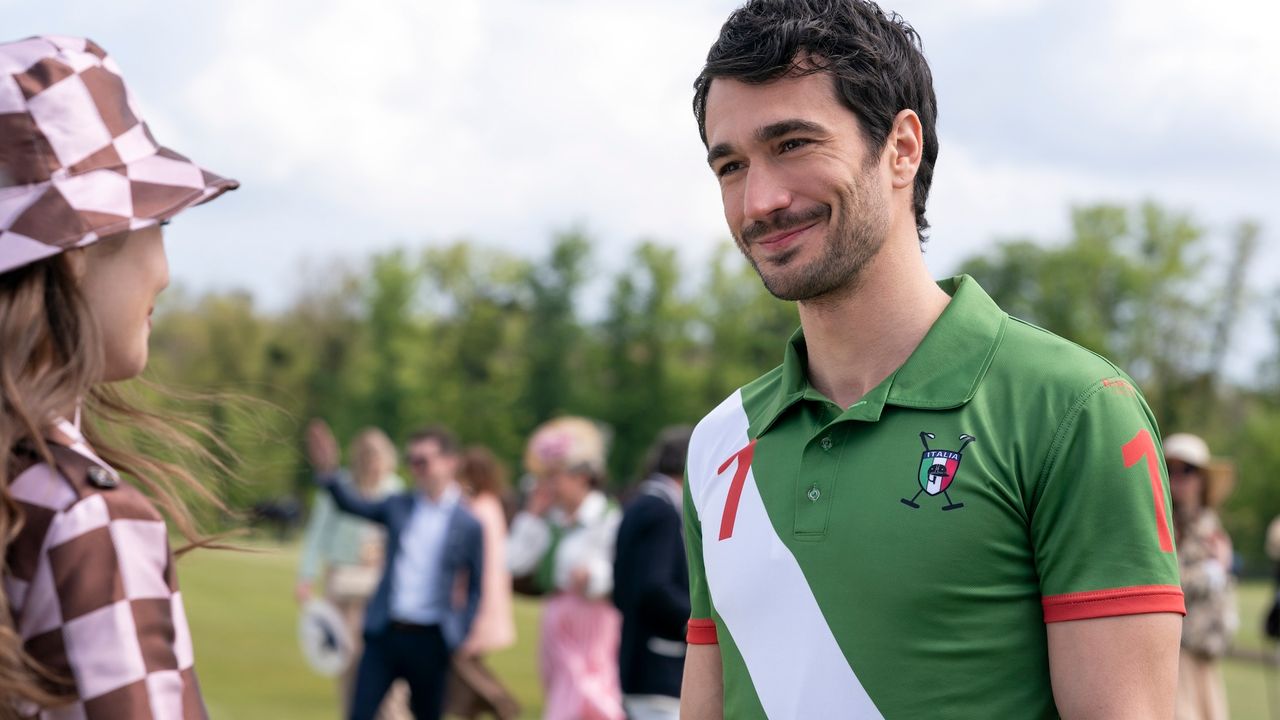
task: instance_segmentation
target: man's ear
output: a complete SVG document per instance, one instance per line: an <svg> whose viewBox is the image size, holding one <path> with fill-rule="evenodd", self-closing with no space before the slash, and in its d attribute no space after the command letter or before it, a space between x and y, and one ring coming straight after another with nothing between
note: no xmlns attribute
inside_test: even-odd
<svg viewBox="0 0 1280 720"><path fill-rule="evenodd" d="M890 170L893 189L911 189L922 158L923 148L923 134L922 125L918 116L913 110L903 109L897 115L890 130L886 145L889 152Z"/></svg>

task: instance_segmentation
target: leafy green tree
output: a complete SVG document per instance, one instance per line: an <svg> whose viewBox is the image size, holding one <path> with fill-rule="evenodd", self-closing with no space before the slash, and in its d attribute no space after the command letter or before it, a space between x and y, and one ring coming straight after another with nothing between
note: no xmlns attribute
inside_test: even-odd
<svg viewBox="0 0 1280 720"><path fill-rule="evenodd" d="M374 257L366 289L366 322L369 353L363 356L368 362L368 405L370 412L367 423L395 433L406 425L413 412L412 406L422 395L425 379L426 355L429 339L426 326L415 310L424 276L422 267L417 263L411 263L405 250L398 249Z"/></svg>
<svg viewBox="0 0 1280 720"><path fill-rule="evenodd" d="M505 253L478 249L469 243L461 242L426 254L425 265L435 309L428 341L433 350L430 366L421 370L428 376L422 396L431 400L422 404L433 416L415 417L415 425L430 421L443 422L456 430L466 441L483 443L505 458L519 458L524 436L531 424L530 412L519 402L526 386L525 363L530 321L528 276L530 263Z"/></svg>
<svg viewBox="0 0 1280 720"><path fill-rule="evenodd" d="M577 230L557 235L548 258L531 269L526 280L530 294L530 318L526 349L527 371L524 401L532 422L536 424L562 413L573 407L574 390L573 375L574 365L581 359L576 352L582 333L574 307L588 270L590 244L586 236Z"/></svg>
<svg viewBox="0 0 1280 720"><path fill-rule="evenodd" d="M712 258L696 301L698 325L701 342L703 377L698 405L704 412L715 406L738 387L781 363L786 341L800 324L794 303L780 301L770 295L755 272L732 245L722 245Z"/></svg>
<svg viewBox="0 0 1280 720"><path fill-rule="evenodd" d="M1160 419L1181 419L1195 404L1204 405L1203 380L1207 367L1207 323L1211 294L1204 291L1206 265L1201 256L1205 234L1189 217L1148 202L1136 208L1102 205L1075 208L1071 214L1071 236L1066 242L1053 245L1022 239L999 243L993 256L971 258L960 269L973 277L1007 310L1115 361L1139 382Z"/></svg>
<svg viewBox="0 0 1280 720"><path fill-rule="evenodd" d="M632 261L615 277L606 316L600 328L601 349L597 356L603 361L596 375L601 392L595 393L592 414L610 425L614 434L610 468L615 484L622 485L633 479L645 450L663 426L687 420L691 413L687 399L696 382L696 376L688 370L692 344L688 341L693 312L688 302L679 295L681 274L676 251L647 241L636 248Z"/></svg>

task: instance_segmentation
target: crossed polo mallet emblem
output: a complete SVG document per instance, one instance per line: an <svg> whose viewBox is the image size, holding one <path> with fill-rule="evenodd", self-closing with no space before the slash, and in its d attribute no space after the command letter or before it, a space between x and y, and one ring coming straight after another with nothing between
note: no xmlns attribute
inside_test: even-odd
<svg viewBox="0 0 1280 720"><path fill-rule="evenodd" d="M910 500L902 498L900 502L916 510L920 507L915 501L922 492L930 496L941 494L946 498L948 504L940 509L947 511L963 508L965 503L953 502L947 490L953 481L961 461L964 448L977 439L970 434L962 434L958 437L961 443L957 451L930 449L928 441L937 437L932 433L922 431L919 435L924 448L917 478L920 488Z"/></svg>

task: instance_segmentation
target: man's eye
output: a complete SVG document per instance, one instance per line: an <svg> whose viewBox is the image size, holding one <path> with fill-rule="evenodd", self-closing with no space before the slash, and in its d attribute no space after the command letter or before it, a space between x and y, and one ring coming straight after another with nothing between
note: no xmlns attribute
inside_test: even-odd
<svg viewBox="0 0 1280 720"><path fill-rule="evenodd" d="M795 138L784 140L780 145L779 148L781 152L787 152L804 146L810 143L810 140Z"/></svg>
<svg viewBox="0 0 1280 720"><path fill-rule="evenodd" d="M717 176L722 178L740 169L741 167L741 163L736 161L731 161L722 165L716 172Z"/></svg>

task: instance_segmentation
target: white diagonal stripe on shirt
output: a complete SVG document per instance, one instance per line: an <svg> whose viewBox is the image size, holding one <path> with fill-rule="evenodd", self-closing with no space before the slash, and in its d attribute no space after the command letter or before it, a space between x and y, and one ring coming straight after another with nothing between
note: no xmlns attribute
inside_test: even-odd
<svg viewBox="0 0 1280 720"><path fill-rule="evenodd" d="M743 486L731 537L720 542L720 525L735 466L718 475L719 464L749 443L749 423L738 392L700 422L692 440L689 458L691 490L702 526L704 564L712 602L743 658L762 707L770 718L814 718L819 717L882 718L843 654L794 556L777 535L760 496L753 471L748 472Z"/></svg>

